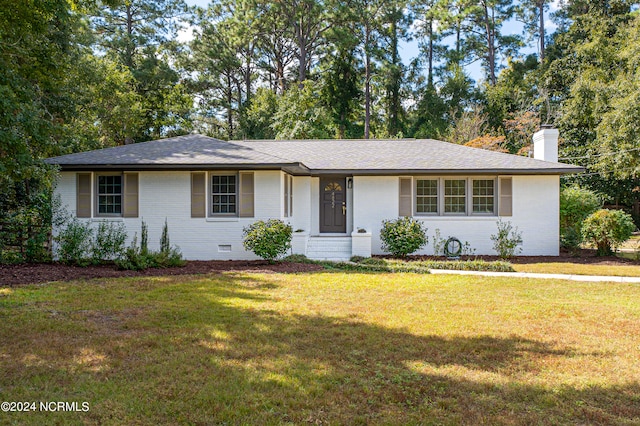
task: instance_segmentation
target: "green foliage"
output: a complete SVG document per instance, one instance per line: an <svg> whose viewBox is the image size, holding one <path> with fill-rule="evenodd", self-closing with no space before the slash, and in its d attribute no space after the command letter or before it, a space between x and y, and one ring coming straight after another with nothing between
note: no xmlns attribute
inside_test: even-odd
<svg viewBox="0 0 640 426"><path fill-rule="evenodd" d="M517 227L513 227L510 221L503 222L501 219L496 223L499 233L490 235L490 238L493 242L493 248L501 258L506 259L512 257L517 254L522 250L520 246L521 246L523 242L521 232L519 232Z"/></svg>
<svg viewBox="0 0 640 426"><path fill-rule="evenodd" d="M351 262L356 263L364 270L372 270L390 272L416 272L423 273L431 269L475 271L510 272L515 272L512 266L509 262L501 261L467 260L449 260L445 261L435 260L408 260L410 261L375 258L364 258L362 259L352 259Z"/></svg>
<svg viewBox="0 0 640 426"><path fill-rule="evenodd" d="M146 223L142 220L141 229L141 243L138 247L137 234L135 234L129 247L124 251L124 255L116 259L115 263L120 269L131 270L143 270L149 268L158 268L177 267L184 266L185 262L178 247L171 246L168 231L167 220L165 222L160 240L160 251L150 251L147 246L148 230Z"/></svg>
<svg viewBox="0 0 640 426"><path fill-rule="evenodd" d="M334 137L336 133L336 129L326 108L323 104L315 84L310 81L305 81L301 87L294 85L282 96L277 99L277 107L272 126L276 134L276 139L326 139Z"/></svg>
<svg viewBox="0 0 640 426"><path fill-rule="evenodd" d="M243 244L245 249L251 251L260 257L271 262L279 257L284 255L290 247L290 243L292 238L292 227L280 220L276 219L270 219L266 221L257 221L247 227L243 228Z"/></svg>
<svg viewBox="0 0 640 426"><path fill-rule="evenodd" d="M273 117L277 108L277 98L275 93L267 88L258 88L256 92L251 98L249 102L242 111L241 120L242 130L245 138L250 139L275 139L275 133L272 126L273 122Z"/></svg>
<svg viewBox="0 0 640 426"><path fill-rule="evenodd" d="M93 251L93 230L90 223L73 218L66 225L54 239L58 245L56 253L60 261L67 264L74 264L84 266L90 263L90 259Z"/></svg>
<svg viewBox="0 0 640 426"><path fill-rule="evenodd" d="M343 46L332 59L332 63L326 74L322 92L323 97L326 107L330 113L334 125L338 130L336 137L341 139L359 137L361 130L354 125L357 119L357 114L359 111L359 102L362 95L361 91L358 85L359 73L355 48L348 46Z"/></svg>
<svg viewBox="0 0 640 426"><path fill-rule="evenodd" d="M594 192L584 188L574 186L562 189L560 195L560 236L562 245L572 250L576 250L580 245L582 241L581 236L581 229L584 219L597 210L601 205L599 198Z"/></svg>
<svg viewBox="0 0 640 426"><path fill-rule="evenodd" d="M382 223L382 228L380 232L380 236L382 241L382 249L393 254L395 256L403 257L416 251L425 246L429 242L426 233L427 229L423 227L422 223L410 217L404 217L394 220L384 220Z"/></svg>
<svg viewBox="0 0 640 426"><path fill-rule="evenodd" d="M164 223L160 240L160 252L163 253L169 253L171 249L170 239L169 236L167 219L165 217L165 221Z"/></svg>
<svg viewBox="0 0 640 426"><path fill-rule="evenodd" d="M130 245L124 252L123 256L116 260L115 263L119 269L130 270L135 270L135 271L147 269L150 265L150 258L149 253L143 255L137 241L137 234L135 234Z"/></svg>
<svg viewBox="0 0 640 426"><path fill-rule="evenodd" d="M109 260L115 260L122 256L125 249L126 234L126 230L123 223L118 223L100 222L95 234L95 239L92 245L92 260L94 263L98 263Z"/></svg>
<svg viewBox="0 0 640 426"><path fill-rule="evenodd" d="M126 230L124 224L120 223L116 224L102 221L94 231L91 223L72 217L67 217L59 233L54 238L57 244L56 255L62 263L84 266L90 263L98 264L107 261L116 261L122 257L125 252Z"/></svg>
<svg viewBox="0 0 640 426"><path fill-rule="evenodd" d="M612 248L616 249L618 245L629 239L636 228L631 216L623 211L619 210L615 210L601 209L588 216L584 221L582 227L582 234L584 239L594 244L597 248L597 254L600 256L610 255L612 252Z"/></svg>
<svg viewBox="0 0 640 426"><path fill-rule="evenodd" d="M312 263L316 263L302 254L292 254L288 256L287 256L282 259L283 262L296 263L301 263L305 264Z"/></svg>
<svg viewBox="0 0 640 426"><path fill-rule="evenodd" d="M140 252L143 256L150 252L149 251L148 244L148 227L145 221L143 219L141 222L141 235L140 248Z"/></svg>
<svg viewBox="0 0 640 426"><path fill-rule="evenodd" d="M25 200L14 200L16 203L6 211L0 213L0 263L45 262L50 260L49 246L51 233L52 209L51 204L56 204L56 200L51 200L49 191L41 191L34 197L29 197Z"/></svg>

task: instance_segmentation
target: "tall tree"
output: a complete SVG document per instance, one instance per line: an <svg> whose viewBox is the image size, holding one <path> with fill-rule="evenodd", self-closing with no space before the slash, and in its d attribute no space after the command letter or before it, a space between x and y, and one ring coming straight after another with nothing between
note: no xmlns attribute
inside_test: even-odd
<svg viewBox="0 0 640 426"><path fill-rule="evenodd" d="M219 117L224 117L224 125L220 128L211 129L209 133L214 136L230 139L235 137L243 96L243 80L242 60L239 50L243 48L235 36L233 28L225 18L219 19L218 7L214 6L206 10L200 10L198 19L199 27L197 34L190 46L190 56L187 62L187 68L193 72L192 89L197 95L198 105L200 111L201 121L211 117L210 123L217 123Z"/></svg>
<svg viewBox="0 0 640 426"><path fill-rule="evenodd" d="M513 0L480 0L472 9L470 20L472 24L471 31L466 40L470 49L482 62L486 72L488 81L492 86L496 83L498 68L498 55L512 56L521 43L520 37L516 35L506 35L501 32L502 25L514 16L516 10Z"/></svg>
<svg viewBox="0 0 640 426"><path fill-rule="evenodd" d="M553 107L560 111L555 122L563 136L564 142L561 146L560 157L586 167L589 173L570 178L577 179L616 202L629 198L628 183L625 179L634 175L624 173L635 166L625 161L633 156L633 143L627 144L636 137L631 122L618 121L623 117L628 117L633 123L633 107L638 105L635 96L635 86L632 81L637 64L632 55L627 56L637 43L633 30L631 7L636 2L621 1L617 2L571 2L561 10L566 27L555 35L554 42L547 51L548 66L543 77L543 83ZM620 164L609 159L621 158Z"/></svg>
<svg viewBox="0 0 640 426"><path fill-rule="evenodd" d="M387 135L393 137L403 132L403 123L402 123L404 112L401 97L401 92L404 79L405 68L401 60L399 53L399 43L402 38L406 38L406 32L408 21L404 13L407 4L402 0L387 2L384 13L385 28L383 34L383 44L380 49L381 51L382 73L381 78L385 93L385 101L386 131Z"/></svg>
<svg viewBox="0 0 640 426"><path fill-rule="evenodd" d="M545 49L546 45L545 38L545 13L551 0L522 0L518 11L519 19L523 22L525 32L530 37L538 40L538 48L540 60L543 63L545 56Z"/></svg>
<svg viewBox="0 0 640 426"><path fill-rule="evenodd" d="M382 19L385 2L382 0L360 0L360 2L355 4L353 9L357 11L358 22L361 35L361 51L364 58L364 108L365 112L364 119L364 138L369 139L371 130L372 108L373 99L372 90L372 76L374 72L374 62L381 34L382 26Z"/></svg>
<svg viewBox="0 0 640 426"><path fill-rule="evenodd" d="M436 62L438 62L447 50L446 46L441 43L445 33L442 31L446 28L443 24L444 20L449 13L447 1L441 0L429 0L425 1L414 1L412 8L415 17L414 26L416 30L416 34L420 41L419 45L421 53L421 64L426 62L427 74L427 84L430 86L434 84L434 69Z"/></svg>
<svg viewBox="0 0 640 426"><path fill-rule="evenodd" d="M96 46L112 60L124 64L134 76L135 84L132 89L141 96L143 117L139 128L130 130L127 142L141 141L159 137L175 132L186 131L181 129L189 126L188 122L191 100L181 82L181 76L172 66L176 46L175 39L180 22L179 18L187 11L183 0L115 0L108 3L98 1L92 21L96 37Z"/></svg>
<svg viewBox="0 0 640 426"><path fill-rule="evenodd" d="M74 66L85 50L82 45L82 40L73 34L81 32L82 21L72 12L70 3L65 0L53 0L46 2L0 2L0 215L15 208L29 204L33 195L38 193L37 187L46 187L50 182L47 168L39 161L43 158L65 152L67 124L72 119L76 109L74 94L78 83L70 78Z"/></svg>
<svg viewBox="0 0 640 426"><path fill-rule="evenodd" d="M334 12L334 3L330 0L280 0L279 2L283 15L287 20L289 25L293 31L294 42L297 49L296 55L298 60L298 74L297 81L301 89L304 81L307 80L309 71L317 49L322 42L325 34L338 19Z"/></svg>
<svg viewBox="0 0 640 426"><path fill-rule="evenodd" d="M283 95L288 86L288 81L286 73L296 56L296 45L287 19L283 18L283 11L281 5L275 2L259 2L256 6L258 13L258 26L257 45L258 67L263 71L263 78L267 80L273 91Z"/></svg>

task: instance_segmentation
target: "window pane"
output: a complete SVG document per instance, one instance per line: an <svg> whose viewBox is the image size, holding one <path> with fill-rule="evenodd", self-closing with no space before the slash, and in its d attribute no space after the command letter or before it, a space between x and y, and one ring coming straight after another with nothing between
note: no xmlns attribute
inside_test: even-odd
<svg viewBox="0 0 640 426"><path fill-rule="evenodd" d="M438 179L430 179L428 180L417 180L416 187L416 213L437 213L438 209Z"/></svg>
<svg viewBox="0 0 640 426"><path fill-rule="evenodd" d="M494 213L494 202L495 184L495 180L491 179L483 179L481 180L473 180L473 198L472 202L473 206L473 213L485 213L489 214Z"/></svg>
<svg viewBox="0 0 640 426"><path fill-rule="evenodd" d="M463 179L457 179L455 180L445 180L444 185L444 209L445 213L466 213L466 181Z"/></svg>
<svg viewBox="0 0 640 426"><path fill-rule="evenodd" d="M98 214L122 214L122 176L111 176L107 175L105 176L98 176Z"/></svg>
<svg viewBox="0 0 640 426"><path fill-rule="evenodd" d="M232 175L218 175L216 176L212 176L212 213L228 214L236 212L236 176Z"/></svg>

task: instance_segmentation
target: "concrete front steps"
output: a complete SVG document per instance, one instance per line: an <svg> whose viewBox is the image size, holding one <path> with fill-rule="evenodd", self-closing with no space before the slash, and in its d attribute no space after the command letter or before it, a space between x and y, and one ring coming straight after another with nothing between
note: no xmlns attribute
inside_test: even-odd
<svg viewBox="0 0 640 426"><path fill-rule="evenodd" d="M321 237L310 237L307 243L306 252L306 256L311 259L316 260L344 261L350 259L352 255L352 237L323 236Z"/></svg>

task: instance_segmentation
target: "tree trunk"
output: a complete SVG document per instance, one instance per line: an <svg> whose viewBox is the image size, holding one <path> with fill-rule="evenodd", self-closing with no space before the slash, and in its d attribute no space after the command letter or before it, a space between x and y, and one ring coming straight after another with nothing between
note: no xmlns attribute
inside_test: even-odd
<svg viewBox="0 0 640 426"><path fill-rule="evenodd" d="M428 85L430 88L433 84L433 20L431 19L429 20L428 35L429 39L428 56Z"/></svg>
<svg viewBox="0 0 640 426"><path fill-rule="evenodd" d="M544 62L545 52L545 38L544 15L544 0L539 0L538 7L539 5L539 33L540 41L539 39L540 47L540 62Z"/></svg>
<svg viewBox="0 0 640 426"><path fill-rule="evenodd" d="M233 119L233 110L232 106L233 98L233 84L230 75L227 75L227 116L228 130L229 140L233 139L234 132Z"/></svg>
<svg viewBox="0 0 640 426"><path fill-rule="evenodd" d="M306 39L303 28L303 22L299 22L296 26L296 31L298 46L299 60L298 79L299 87L302 88L303 87L303 83L306 79L307 48L306 43Z"/></svg>
<svg viewBox="0 0 640 426"><path fill-rule="evenodd" d="M398 67L399 62L398 43L397 16L394 16L391 25L391 55L392 69L390 78L388 94L389 104L389 114L388 132L391 137L395 136L399 131L399 116L400 102L399 97L400 75Z"/></svg>
<svg viewBox="0 0 640 426"><path fill-rule="evenodd" d="M369 50L369 46L371 34L371 29L368 21L365 25L365 95L365 112L364 135L364 139L369 139L370 135L371 100L371 92L370 88L371 82L371 60Z"/></svg>
<svg viewBox="0 0 640 426"><path fill-rule="evenodd" d="M489 8L486 1L483 3L485 19L485 27L487 43L487 62L489 74L489 78L491 86L495 86L496 82L495 57L495 37L493 25L494 19L494 9L491 10L491 18L489 15Z"/></svg>
<svg viewBox="0 0 640 426"><path fill-rule="evenodd" d="M125 50L125 56L124 61L126 66L131 70L132 70L134 66L133 61L134 50L133 41L133 15L130 4L126 4L126 16L127 38L127 42Z"/></svg>

